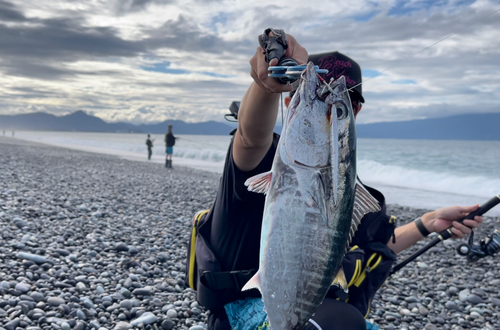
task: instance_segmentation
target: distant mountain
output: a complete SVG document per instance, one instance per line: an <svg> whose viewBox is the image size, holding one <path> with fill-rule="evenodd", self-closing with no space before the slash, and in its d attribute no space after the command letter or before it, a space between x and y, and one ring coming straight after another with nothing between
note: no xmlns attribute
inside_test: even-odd
<svg viewBox="0 0 500 330"><path fill-rule="evenodd" d="M442 118L428 119L408 121L375 123L371 124L357 124L356 129L357 137L364 138L382 138L405 139L427 139L450 140L500 140L500 113L489 113L487 114L468 114Z"/></svg>
<svg viewBox="0 0 500 330"><path fill-rule="evenodd" d="M85 132L126 132L164 134L167 130L168 124L173 124L175 134L227 135L236 125L230 123L226 124L214 121L195 123L189 123L179 120L168 120L161 123L136 125L122 122L114 123L108 123L99 118L89 115L81 110L71 114L60 117L41 112L28 114L7 116L0 114L0 129L29 130L76 131ZM361 138L427 139L474 140L500 140L500 113L492 114L471 114L442 118L394 122L387 122L357 125L357 136ZM277 127L276 131L280 133L281 127Z"/></svg>
<svg viewBox="0 0 500 330"><path fill-rule="evenodd" d="M20 115L0 115L0 129L29 130L73 131L84 132L109 132L146 133L161 134L166 133L168 124L173 124L175 134L192 134L215 135L226 135L234 128L219 122L212 121L197 123L189 123L179 120L168 120L158 124L148 124L136 125L121 122L115 123L108 123L97 117L89 115L82 111L63 116L56 116L49 114L40 112Z"/></svg>

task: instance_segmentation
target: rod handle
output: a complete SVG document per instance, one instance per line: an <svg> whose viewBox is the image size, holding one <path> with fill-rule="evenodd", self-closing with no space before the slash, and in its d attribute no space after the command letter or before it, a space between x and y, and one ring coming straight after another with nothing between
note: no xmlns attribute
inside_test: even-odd
<svg viewBox="0 0 500 330"><path fill-rule="evenodd" d="M496 195L478 208L478 209L459 220L460 223L463 223L464 220L469 219L474 219L474 217L478 215L481 216L495 206L500 203L500 195ZM453 234L451 230L452 226L450 226L450 227L444 230L439 233L439 238L443 241L450 238Z"/></svg>

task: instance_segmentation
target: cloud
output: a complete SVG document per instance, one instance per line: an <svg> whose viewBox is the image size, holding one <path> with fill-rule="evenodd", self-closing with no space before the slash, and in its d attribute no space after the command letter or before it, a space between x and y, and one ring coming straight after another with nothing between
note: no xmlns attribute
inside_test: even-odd
<svg viewBox="0 0 500 330"><path fill-rule="evenodd" d="M35 109L61 114L83 109L109 121L159 121L167 119L181 119L190 121L221 120L231 101L240 100L251 82L249 60L257 48L257 36L269 27L279 27L292 34L311 54L337 50L355 59L363 67L365 104L359 122L400 120L475 112L500 112L500 74L498 67L500 48L499 12L488 17L498 6L498 1L481 0L395 1L376 2L364 0L349 3L312 0L305 3L298 0L276 1L271 4L267 1L134 0L103 2L84 2L73 0L28 0L18 1L0 0L0 114L13 114ZM457 34L426 49L430 45L453 33Z"/></svg>

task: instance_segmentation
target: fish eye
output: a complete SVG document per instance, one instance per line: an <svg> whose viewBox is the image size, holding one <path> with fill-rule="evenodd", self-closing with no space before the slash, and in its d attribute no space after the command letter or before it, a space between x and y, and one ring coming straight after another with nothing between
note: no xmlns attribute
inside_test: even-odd
<svg viewBox="0 0 500 330"><path fill-rule="evenodd" d="M339 104L336 105L337 119L343 119L347 116L347 112L344 106Z"/></svg>

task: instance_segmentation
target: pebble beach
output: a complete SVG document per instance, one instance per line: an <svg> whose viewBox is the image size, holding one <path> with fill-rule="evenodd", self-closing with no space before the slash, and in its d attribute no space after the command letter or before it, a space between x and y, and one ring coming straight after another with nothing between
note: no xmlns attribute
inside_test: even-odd
<svg viewBox="0 0 500 330"><path fill-rule="evenodd" d="M0 330L71 330L183 329L201 330L206 328L207 311L196 302L195 292L184 285L186 253L191 230L192 217L198 211L209 207L215 196L220 175L176 165L174 156L173 169L167 169L161 164L127 160L116 157L55 147L0 136ZM456 254L456 246L466 240L449 240L434 247L387 280L374 298L368 319L383 329L500 329L500 259L498 255L481 259L477 263L469 264L466 258ZM398 224L405 224L427 211L394 205L389 202L388 212L398 217ZM477 240L500 228L500 217L485 217L484 223L475 233ZM430 241L431 236L399 255L399 262Z"/></svg>

